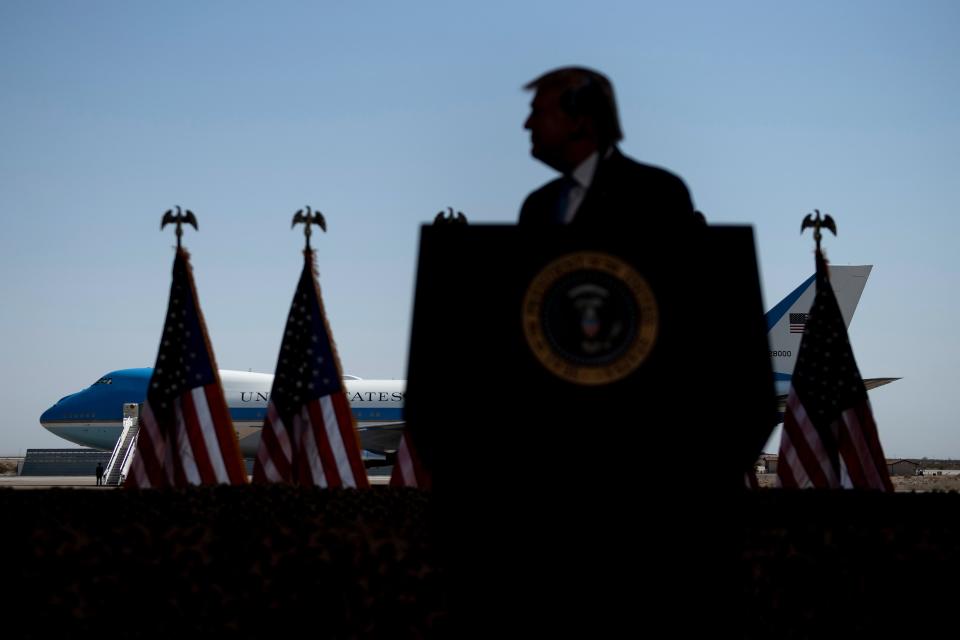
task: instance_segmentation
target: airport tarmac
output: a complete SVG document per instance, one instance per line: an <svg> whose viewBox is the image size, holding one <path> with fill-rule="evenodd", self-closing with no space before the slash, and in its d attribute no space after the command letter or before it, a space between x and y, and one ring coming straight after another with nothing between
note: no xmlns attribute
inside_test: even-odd
<svg viewBox="0 0 960 640"><path fill-rule="evenodd" d="M16 489L34 489L67 488L98 490L109 490L118 488L114 486L97 486L95 477L75 476L25 476L8 475L0 477L0 488L8 487ZM390 475L372 475L368 476L370 484L374 486L385 486L389 484Z"/></svg>
<svg viewBox="0 0 960 640"><path fill-rule="evenodd" d="M5 487L24 489L35 489L59 487L64 487L98 489L107 489L111 487L97 487L95 477L75 476L25 476L8 475L0 477L0 488Z"/></svg>

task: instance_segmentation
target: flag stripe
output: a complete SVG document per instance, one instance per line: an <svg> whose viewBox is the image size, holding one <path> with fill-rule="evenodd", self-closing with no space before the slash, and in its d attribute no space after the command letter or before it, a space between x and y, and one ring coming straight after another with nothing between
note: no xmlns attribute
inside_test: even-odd
<svg viewBox="0 0 960 640"><path fill-rule="evenodd" d="M174 467L181 470L187 484L213 483L213 474L208 462L205 458L197 428L187 423L195 420L194 408L189 394L184 394L176 404L175 410L176 416L176 449L179 453L179 458L173 462ZM199 450L199 465L195 454Z"/></svg>
<svg viewBox="0 0 960 640"><path fill-rule="evenodd" d="M315 484L313 480L314 473L308 466L310 463L309 457L304 457L303 453L307 445L305 435L308 428L303 419L303 411L293 417L293 440L295 449L294 466L294 472L297 482L301 484Z"/></svg>
<svg viewBox="0 0 960 640"><path fill-rule="evenodd" d="M408 445L408 438L405 432L401 438L401 443L397 458L397 462L400 468L401 478L403 482L406 486L417 487L418 484L413 462L410 453Z"/></svg>
<svg viewBox="0 0 960 640"><path fill-rule="evenodd" d="M230 480L221 453L221 449L207 400L206 387L198 387L191 390L193 409L193 416L196 420L195 424L201 435L206 454L203 467L204 472L212 474L212 479L205 478L205 482L225 483ZM191 422L191 428L195 423Z"/></svg>
<svg viewBox="0 0 960 640"><path fill-rule="evenodd" d="M140 416L139 421L140 429L138 433L138 446L140 443L145 434L146 438L142 443L148 446L150 454L146 462L151 465L154 473L159 473L161 462L164 458L165 440L154 415L149 400L144 403L140 412Z"/></svg>
<svg viewBox="0 0 960 640"><path fill-rule="evenodd" d="M342 485L353 488L357 485L348 457L343 435L330 396L326 396L319 399L324 429L335 461L337 472L340 477Z"/></svg>
<svg viewBox="0 0 960 640"><path fill-rule="evenodd" d="M799 427L803 440L807 447L800 450L812 456L804 463L813 470L811 479L815 482L817 487L835 487L839 485L837 475L821 435L812 422L797 394L793 393L788 402Z"/></svg>
<svg viewBox="0 0 960 640"><path fill-rule="evenodd" d="M308 470L304 470L303 465L307 462L302 457L302 452L305 446L304 435L305 426L300 414L293 416L291 424L294 448L293 469L293 474L296 482L302 484L309 480L308 484L313 484L312 480L312 476Z"/></svg>
<svg viewBox="0 0 960 640"><path fill-rule="evenodd" d="M190 442L201 478L202 484L219 484L225 482L227 478L219 446L213 431L212 420L208 408L204 391L202 387L192 389L190 394L185 394L184 399L190 401L190 413L187 421L190 437Z"/></svg>
<svg viewBox="0 0 960 640"><path fill-rule="evenodd" d="M254 482L281 482L284 478L277 469L272 460L266 452L266 448L261 446L258 450L257 459L258 464L255 468L254 473Z"/></svg>
<svg viewBox="0 0 960 640"><path fill-rule="evenodd" d="M295 425L299 438L299 464L301 471L300 483L311 484L325 488L330 485L325 472L326 463L322 459L322 455L319 450L317 441L314 435L314 429L310 421L309 406L304 406L300 414L295 420Z"/></svg>
<svg viewBox="0 0 960 640"><path fill-rule="evenodd" d="M843 412L844 433L847 437L840 442L848 441L851 446L840 448L844 458L849 466L855 461L859 473L855 485L877 489L892 490L892 485L889 480L889 474L886 469L885 460L883 469L878 468L877 461L884 459L881 450L878 454L879 443L868 442L868 434L876 430L870 406L868 402L860 407L852 408Z"/></svg>
<svg viewBox="0 0 960 640"><path fill-rule="evenodd" d="M277 413L272 402L268 405L267 419L261 433L261 442L257 456L258 464L254 470L254 479L258 482L272 482L291 481L292 463L290 456L290 445L286 428Z"/></svg>
<svg viewBox="0 0 960 640"><path fill-rule="evenodd" d="M310 417L311 432L317 452L321 461L325 479L328 486L333 487L339 487L343 485L331 443L326 436L326 430L322 413L319 403L311 402L305 406L304 412Z"/></svg>
<svg viewBox="0 0 960 640"><path fill-rule="evenodd" d="M266 429L269 435L266 447L261 443L264 456L270 460L272 466L277 470L278 480L292 481L293 462L287 429L280 417L274 413L268 420Z"/></svg>
<svg viewBox="0 0 960 640"><path fill-rule="evenodd" d="M332 394L331 399L335 412L341 438L347 454L347 461L354 479L354 486L361 488L369 487L365 466L362 459L359 440L349 403L343 391Z"/></svg>
<svg viewBox="0 0 960 640"><path fill-rule="evenodd" d="M153 486L144 466L135 457L130 468L130 476L128 479L128 486L140 488L150 488ZM132 479L132 485L130 483Z"/></svg>
<svg viewBox="0 0 960 640"><path fill-rule="evenodd" d="M134 453L134 457L131 463L131 472L126 483L133 487L146 488L165 486L165 478L162 465L163 451L163 438L158 436L158 429L148 401L141 408L138 424L140 428L137 437L137 449Z"/></svg>
<svg viewBox="0 0 960 640"><path fill-rule="evenodd" d="M190 462L195 466L199 476L199 484L217 484L221 482L217 472L217 460L219 456L219 449L214 441L212 448L208 443L208 435L204 420L209 424L209 412L205 411L206 403L202 388L196 388L181 396L181 408L183 412L188 445L191 453Z"/></svg>
<svg viewBox="0 0 960 640"><path fill-rule="evenodd" d="M235 450L239 451L239 443L227 405L219 384L212 384L204 386L205 405L211 421L210 426L216 437L208 440L208 444L214 444L210 448L217 452L217 458L222 466L224 475L222 482L227 483L237 483L241 484L246 482L246 468L240 455L224 455L224 452Z"/></svg>
<svg viewBox="0 0 960 640"><path fill-rule="evenodd" d="M390 486L400 486L417 487L423 489L430 489L431 485L430 475L422 466L413 444L409 431L405 428L402 434L393 471L390 482Z"/></svg>
<svg viewBox="0 0 960 640"><path fill-rule="evenodd" d="M812 487L812 483L797 455L797 450L793 445L789 430L785 426L782 432L778 469L778 484L783 487L790 488L807 488Z"/></svg>
<svg viewBox="0 0 960 640"><path fill-rule="evenodd" d="M810 420L795 391L791 389L787 401L787 412L785 416L783 433L789 435L786 441L781 440L781 457L787 459L799 488L829 488L838 486L837 478L819 433ZM785 445L791 448L784 451Z"/></svg>
<svg viewBox="0 0 960 640"><path fill-rule="evenodd" d="M281 418L277 412L276 407L272 401L268 404L268 417L271 423L275 425L273 432L275 437L275 443L279 446L279 450L284 460L288 462L292 460L292 449L288 433Z"/></svg>
<svg viewBox="0 0 960 640"><path fill-rule="evenodd" d="M286 428L276 411L275 406L271 400L267 408L267 416L261 432L261 442L257 455L257 463L254 469L254 481L259 482L292 482L292 462L290 454L290 443Z"/></svg>
<svg viewBox="0 0 960 640"><path fill-rule="evenodd" d="M863 452L857 449L865 446L861 437L857 437L860 427L855 416L848 416L852 409L844 412L838 422L841 436L839 439L840 461L846 477L847 482L844 486L852 487L859 486L874 486L868 479L871 471L876 475L875 469L870 469L872 463L864 459Z"/></svg>

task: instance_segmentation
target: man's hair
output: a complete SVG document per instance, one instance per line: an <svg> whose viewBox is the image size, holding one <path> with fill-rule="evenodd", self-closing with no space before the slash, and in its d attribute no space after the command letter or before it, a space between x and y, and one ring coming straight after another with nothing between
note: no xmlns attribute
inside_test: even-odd
<svg viewBox="0 0 960 640"><path fill-rule="evenodd" d="M550 71L527 83L523 89L534 91L549 90L560 90L560 102L562 109L572 116L585 116L591 119L594 124L601 145L610 145L623 139L612 84L606 76L596 71L582 67L563 67Z"/></svg>

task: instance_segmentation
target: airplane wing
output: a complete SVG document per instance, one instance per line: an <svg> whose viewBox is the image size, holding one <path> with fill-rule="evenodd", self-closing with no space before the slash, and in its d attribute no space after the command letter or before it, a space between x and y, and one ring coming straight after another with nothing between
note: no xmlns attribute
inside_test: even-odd
<svg viewBox="0 0 960 640"><path fill-rule="evenodd" d="M863 380L867 390L869 390L888 384L892 382L901 379L899 378L872 378L868 379Z"/></svg>
<svg viewBox="0 0 960 640"><path fill-rule="evenodd" d="M901 378L869 378L863 380L865 386L868 391L878 387L882 386L898 380ZM785 410L787 395L777 395L778 410L781 422L782 421Z"/></svg>
<svg viewBox="0 0 960 640"><path fill-rule="evenodd" d="M383 423L363 427L358 430L361 446L362 449L377 453L384 454L398 450L405 422Z"/></svg>

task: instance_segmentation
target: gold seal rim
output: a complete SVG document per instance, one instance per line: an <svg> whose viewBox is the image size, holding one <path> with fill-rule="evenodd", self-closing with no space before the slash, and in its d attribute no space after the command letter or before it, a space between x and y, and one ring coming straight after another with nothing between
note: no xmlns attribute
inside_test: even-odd
<svg viewBox="0 0 960 640"><path fill-rule="evenodd" d="M544 266L531 281L524 295L522 314L523 329L528 346L541 364L550 372L560 378L579 385L594 386L608 384L621 380L637 370L649 356L655 344L659 331L659 307L648 281L630 264L615 255L596 251L578 251L561 256ZM586 365L572 362L555 350L546 338L542 323L542 307L545 293L561 278L577 270L591 270L606 273L621 281L632 294L638 309L638 327L633 341L622 355L614 361L603 365Z"/></svg>

